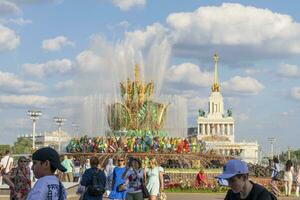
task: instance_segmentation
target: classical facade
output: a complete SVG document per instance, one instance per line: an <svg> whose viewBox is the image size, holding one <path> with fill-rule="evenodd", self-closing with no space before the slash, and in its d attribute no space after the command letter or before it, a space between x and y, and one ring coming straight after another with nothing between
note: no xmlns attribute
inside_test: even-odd
<svg viewBox="0 0 300 200"><path fill-rule="evenodd" d="M248 162L254 163L258 163L258 149L259 145L255 142L250 143L244 142L235 142L235 122L230 109L225 112L224 108L223 97L221 93L221 89L220 85L218 81L218 55L215 54L214 57L215 66L214 75L214 82L211 88L211 93L209 99L208 113L206 115L204 110L199 110L199 115L197 120L197 124L198 124L196 133L199 140L205 141L208 149L212 149L218 153L225 155L230 155L237 156Z"/></svg>
<svg viewBox="0 0 300 200"><path fill-rule="evenodd" d="M71 138L69 134L61 130L59 135L58 131L54 131L52 132L46 132L37 134L35 138L37 148L46 147L52 147L56 149L56 150L60 149L58 148L59 144L59 140L61 143L61 147L62 151L63 152L66 146L69 142ZM32 139L32 134L21 134L23 135L18 135L18 138L27 138ZM60 140L59 139L60 137Z"/></svg>

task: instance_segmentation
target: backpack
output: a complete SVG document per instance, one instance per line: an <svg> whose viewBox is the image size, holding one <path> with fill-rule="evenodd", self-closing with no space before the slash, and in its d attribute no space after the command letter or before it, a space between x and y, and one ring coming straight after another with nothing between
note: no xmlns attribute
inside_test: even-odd
<svg viewBox="0 0 300 200"><path fill-rule="evenodd" d="M99 170L95 171L92 175L92 183L89 187L88 185L87 191L90 196L99 196L103 195L105 191L105 187L104 180L103 181L101 175L100 177L101 172L102 171Z"/></svg>

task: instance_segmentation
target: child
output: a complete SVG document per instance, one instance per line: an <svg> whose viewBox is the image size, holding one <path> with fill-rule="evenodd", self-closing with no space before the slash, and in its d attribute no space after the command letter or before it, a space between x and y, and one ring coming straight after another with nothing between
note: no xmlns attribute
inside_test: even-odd
<svg viewBox="0 0 300 200"><path fill-rule="evenodd" d="M219 179L219 183L223 185L229 186L231 188L228 191L224 200L239 200L243 199L248 200L270 200L277 199L275 196L270 193L267 189L260 185L256 184L249 180L249 171L246 163L240 160L236 160L235 159L228 161L225 165L223 169L223 173L216 177Z"/></svg>
<svg viewBox="0 0 300 200"><path fill-rule="evenodd" d="M67 195L65 189L62 184L59 180L54 174L57 169L65 173L66 169L60 164L59 154L53 149L49 147L45 147L38 150L32 155L33 164L32 168L35 178L38 179L34 186L28 195L27 200L66 200Z"/></svg>

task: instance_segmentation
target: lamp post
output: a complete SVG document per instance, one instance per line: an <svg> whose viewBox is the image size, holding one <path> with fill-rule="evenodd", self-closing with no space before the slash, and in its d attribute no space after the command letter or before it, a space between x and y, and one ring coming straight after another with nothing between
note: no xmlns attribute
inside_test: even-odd
<svg viewBox="0 0 300 200"><path fill-rule="evenodd" d="M269 139L268 137L268 142L269 140L271 149L270 151L270 156L272 160L274 156L274 145L276 141L276 138L272 137L270 137Z"/></svg>
<svg viewBox="0 0 300 200"><path fill-rule="evenodd" d="M61 127L64 123L64 122L67 120L61 117L54 117L54 120L58 126L58 152L61 153Z"/></svg>
<svg viewBox="0 0 300 200"><path fill-rule="evenodd" d="M36 122L42 114L42 112L40 111L32 110L28 110L27 114L33 122L32 138L32 149L35 149L35 136Z"/></svg>

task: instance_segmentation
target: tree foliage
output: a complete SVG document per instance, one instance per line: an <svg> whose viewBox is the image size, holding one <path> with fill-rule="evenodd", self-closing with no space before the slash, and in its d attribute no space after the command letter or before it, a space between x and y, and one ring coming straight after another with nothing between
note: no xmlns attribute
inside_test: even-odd
<svg viewBox="0 0 300 200"><path fill-rule="evenodd" d="M28 154L32 152L32 140L28 138L18 138L16 142L14 144L13 150L14 154Z"/></svg>

